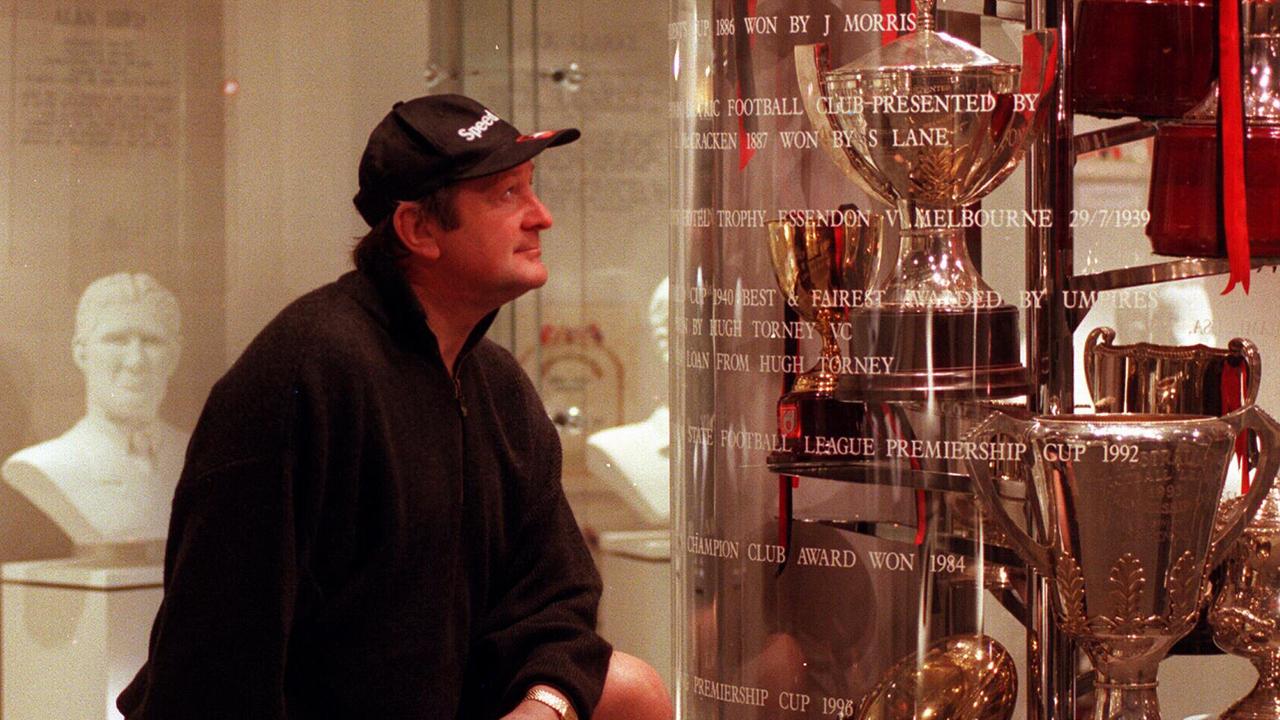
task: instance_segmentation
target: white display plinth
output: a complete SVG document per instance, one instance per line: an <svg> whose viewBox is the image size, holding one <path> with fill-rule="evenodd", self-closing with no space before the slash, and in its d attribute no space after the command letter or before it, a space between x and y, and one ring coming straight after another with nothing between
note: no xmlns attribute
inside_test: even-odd
<svg viewBox="0 0 1280 720"><path fill-rule="evenodd" d="M113 563L99 559L72 559L6 563L0 572L3 582L3 716L5 720L45 720L49 718L121 719L114 701L145 661L150 629L162 597L163 566Z"/></svg>

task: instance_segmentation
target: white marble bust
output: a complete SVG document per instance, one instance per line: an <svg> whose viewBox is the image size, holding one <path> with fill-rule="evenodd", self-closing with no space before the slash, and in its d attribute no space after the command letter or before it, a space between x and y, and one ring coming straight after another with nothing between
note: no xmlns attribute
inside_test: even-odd
<svg viewBox="0 0 1280 720"><path fill-rule="evenodd" d="M663 403L644 421L607 428L588 436L586 447L587 470L620 497L649 525L666 526L670 515L669 500L669 408ZM668 352L669 281L665 278L654 291L649 307L649 322L661 361L666 365Z"/></svg>
<svg viewBox="0 0 1280 720"><path fill-rule="evenodd" d="M60 437L17 451L0 468L5 480L57 524L76 546L78 554L92 554L105 547L160 544L165 539L172 497L190 436L158 418L158 411L181 352L180 315L175 296L148 275L120 273L95 280L83 293L76 312L73 358L85 377L86 414Z"/></svg>

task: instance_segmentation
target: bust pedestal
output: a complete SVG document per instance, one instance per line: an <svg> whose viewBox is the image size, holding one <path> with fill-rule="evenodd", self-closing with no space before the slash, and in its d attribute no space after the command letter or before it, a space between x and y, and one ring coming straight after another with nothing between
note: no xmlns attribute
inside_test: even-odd
<svg viewBox="0 0 1280 720"><path fill-rule="evenodd" d="M146 660L149 631L162 598L163 567L158 561L149 563L131 551L116 554L106 550L83 557L53 560L7 563L0 567L2 591L4 693L3 716L7 720L45 720L49 718L118 719L123 716L115 709L115 699Z"/></svg>

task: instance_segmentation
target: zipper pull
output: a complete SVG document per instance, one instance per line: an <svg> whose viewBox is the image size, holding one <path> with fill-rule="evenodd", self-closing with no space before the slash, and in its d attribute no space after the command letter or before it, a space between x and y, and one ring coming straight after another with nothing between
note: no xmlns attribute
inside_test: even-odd
<svg viewBox="0 0 1280 720"><path fill-rule="evenodd" d="M454 380L455 390L455 397L457 401L460 412L463 417L467 417L467 410L463 401L462 390L460 380L455 374Z"/></svg>

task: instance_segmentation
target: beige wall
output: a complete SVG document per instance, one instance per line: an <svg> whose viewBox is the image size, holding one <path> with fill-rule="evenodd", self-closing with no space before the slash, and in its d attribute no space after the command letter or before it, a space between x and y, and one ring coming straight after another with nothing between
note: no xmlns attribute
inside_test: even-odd
<svg viewBox="0 0 1280 720"><path fill-rule="evenodd" d="M377 3L348 0L313 0L303 3L274 0L227 0L226 74L240 83L238 92L227 99L227 256L226 333L229 358L238 354L264 323L297 295L331 280L351 266L346 256L355 238L367 229L350 202L356 188L356 167L369 131L396 101L424 94L428 28L425 0L381 0Z"/></svg>

